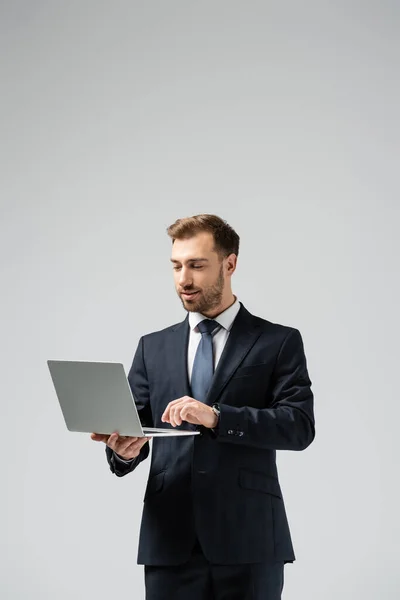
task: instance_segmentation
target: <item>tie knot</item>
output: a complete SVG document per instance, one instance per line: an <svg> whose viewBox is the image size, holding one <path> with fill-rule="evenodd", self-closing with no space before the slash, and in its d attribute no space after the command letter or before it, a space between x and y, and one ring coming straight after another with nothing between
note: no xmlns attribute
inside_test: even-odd
<svg viewBox="0 0 400 600"><path fill-rule="evenodd" d="M207 333L211 334L214 330L221 327L215 320L205 319L198 324L198 328L202 335L206 333Z"/></svg>

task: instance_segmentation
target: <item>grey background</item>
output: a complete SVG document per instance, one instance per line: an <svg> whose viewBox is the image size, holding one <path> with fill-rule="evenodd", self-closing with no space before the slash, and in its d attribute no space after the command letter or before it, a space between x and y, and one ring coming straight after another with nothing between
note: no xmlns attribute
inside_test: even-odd
<svg viewBox="0 0 400 600"><path fill-rule="evenodd" d="M1 419L2 427L0 596L5 599L144 598L143 567L135 565L143 494L150 461L122 480L111 475L105 460L104 446L66 430L45 363L48 358L122 361L128 370L140 336L182 320L186 315L174 290L166 226L181 217L210 211L226 219L241 235L241 247L232 290L253 314L301 329L316 399L317 438L305 453L279 453L279 469L298 561L286 568L285 600L394 600L399 597L398 434L400 413L397 375L399 354L398 279L399 234L399 4L393 1L355 2L261 2L4 1L0 2L1 162Z"/></svg>

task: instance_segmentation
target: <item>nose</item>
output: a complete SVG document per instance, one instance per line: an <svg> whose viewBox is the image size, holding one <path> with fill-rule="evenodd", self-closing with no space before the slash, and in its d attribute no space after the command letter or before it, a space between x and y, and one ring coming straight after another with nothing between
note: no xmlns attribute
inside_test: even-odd
<svg viewBox="0 0 400 600"><path fill-rule="evenodd" d="M192 285L192 280L189 273L185 269L181 269L180 274L178 281L178 283L181 289L183 289Z"/></svg>

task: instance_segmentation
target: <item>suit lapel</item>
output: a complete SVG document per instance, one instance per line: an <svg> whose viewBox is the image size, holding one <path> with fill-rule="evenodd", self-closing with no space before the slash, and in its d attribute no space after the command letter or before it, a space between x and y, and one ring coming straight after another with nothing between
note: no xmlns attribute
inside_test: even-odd
<svg viewBox="0 0 400 600"><path fill-rule="evenodd" d="M205 401L206 404L211 405L216 401L231 377L257 340L261 334L257 321L245 308L241 302L241 307L234 321L229 335L216 369L214 375L211 386Z"/></svg>
<svg viewBox="0 0 400 600"><path fill-rule="evenodd" d="M240 301L241 307L234 321L229 335L213 377L212 384L205 400L206 404L211 405L215 402L232 375L255 343L261 333L256 320L245 308ZM190 396L191 392L187 367L187 357L189 338L189 325L188 314L184 321L179 324L172 330L171 349L170 361L173 366L173 371L176 375L176 385L178 390L182 390L182 396L186 395Z"/></svg>

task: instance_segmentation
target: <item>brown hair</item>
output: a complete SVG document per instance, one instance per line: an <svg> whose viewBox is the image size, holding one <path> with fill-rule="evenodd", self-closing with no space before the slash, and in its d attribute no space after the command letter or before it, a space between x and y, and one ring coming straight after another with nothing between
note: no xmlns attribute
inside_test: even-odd
<svg viewBox="0 0 400 600"><path fill-rule="evenodd" d="M187 239L192 237L201 232L208 232L212 233L214 240L214 246L213 250L219 255L220 261L232 253L238 256L240 239L238 235L228 223L216 215L208 214L195 215L195 216L178 219L171 225L167 229L167 233L172 239L172 243L177 239Z"/></svg>

